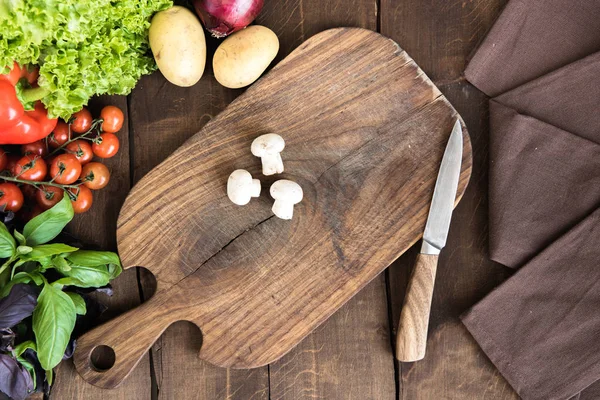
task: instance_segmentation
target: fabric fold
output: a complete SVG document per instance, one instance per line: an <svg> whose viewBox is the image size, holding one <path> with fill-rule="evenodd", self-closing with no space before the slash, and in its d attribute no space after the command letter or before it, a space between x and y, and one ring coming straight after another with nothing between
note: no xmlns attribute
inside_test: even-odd
<svg viewBox="0 0 600 400"><path fill-rule="evenodd" d="M498 288L491 293L463 316L463 322L488 356L520 396L526 400L566 400L591 385L600 377L600 283L600 208L583 221L547 248Z"/></svg>
<svg viewBox="0 0 600 400"><path fill-rule="evenodd" d="M465 72L466 79L492 98L498 95L600 50L600 9L598 0L580 0L576 1L560 0L510 0L506 7L471 60Z"/></svg>
<svg viewBox="0 0 600 400"><path fill-rule="evenodd" d="M600 206L600 145L529 116L520 114L513 109L492 100L490 104L490 127L493 133L490 138L489 213L490 227L489 248L492 259L507 266L519 267Z"/></svg>

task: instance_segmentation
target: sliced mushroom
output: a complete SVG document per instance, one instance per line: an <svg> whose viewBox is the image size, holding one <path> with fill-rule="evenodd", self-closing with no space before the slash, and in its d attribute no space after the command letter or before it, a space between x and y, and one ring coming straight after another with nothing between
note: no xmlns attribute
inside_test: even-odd
<svg viewBox="0 0 600 400"><path fill-rule="evenodd" d="M260 196L261 186L259 179L253 179L251 175L247 170L239 169L230 174L227 185L227 193L230 200L235 204L240 205L244 205L248 204L251 198Z"/></svg>
<svg viewBox="0 0 600 400"><path fill-rule="evenodd" d="M257 157L260 157L262 162L262 173L267 176L282 173L284 170L283 162L280 154L283 150L285 146L285 141L280 135L271 133L269 134L261 135L252 142L251 149L252 154Z"/></svg>
<svg viewBox="0 0 600 400"><path fill-rule="evenodd" d="M292 219L293 215L294 205L300 203L303 198L303 191L299 184L290 180L278 180L271 185L270 192L271 196L275 199L272 209L273 213L279 218L287 220Z"/></svg>

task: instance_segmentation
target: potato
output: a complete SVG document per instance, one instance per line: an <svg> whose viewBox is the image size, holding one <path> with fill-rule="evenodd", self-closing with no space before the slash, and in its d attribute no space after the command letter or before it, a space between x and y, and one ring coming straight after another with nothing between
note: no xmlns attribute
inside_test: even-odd
<svg viewBox="0 0 600 400"><path fill-rule="evenodd" d="M213 69L216 80L223 86L234 89L247 86L257 80L277 55L279 48L279 41L274 32L263 26L253 25L235 33L225 39L215 52L213 60Z"/></svg>
<svg viewBox="0 0 600 400"><path fill-rule="evenodd" d="M206 43L203 28L194 14L184 7L175 6L169 9L156 13L152 19L149 31L149 43L159 70L169 82L182 87L190 87L199 81L204 71L206 60Z"/></svg>

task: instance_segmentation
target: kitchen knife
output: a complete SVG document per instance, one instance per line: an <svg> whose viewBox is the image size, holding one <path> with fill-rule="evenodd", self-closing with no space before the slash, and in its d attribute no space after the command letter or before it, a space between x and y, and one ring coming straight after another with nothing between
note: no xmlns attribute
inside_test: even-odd
<svg viewBox="0 0 600 400"><path fill-rule="evenodd" d="M399 361L408 362L418 361L424 358L425 354L430 311L438 259L441 249L445 246L456 196L462 161L463 139L462 127L458 119L454 126L444 153L439 171L423 236L423 241L420 253L417 258L407 289L398 327L396 346L396 356Z"/></svg>

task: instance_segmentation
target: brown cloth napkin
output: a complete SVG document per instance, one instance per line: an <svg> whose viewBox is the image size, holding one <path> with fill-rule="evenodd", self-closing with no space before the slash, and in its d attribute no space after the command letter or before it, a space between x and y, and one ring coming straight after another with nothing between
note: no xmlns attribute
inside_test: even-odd
<svg viewBox="0 0 600 400"><path fill-rule="evenodd" d="M493 97L600 50L600 2L596 0L511 0L471 60L465 72L467 79L489 96Z"/></svg>
<svg viewBox="0 0 600 400"><path fill-rule="evenodd" d="M511 0L471 61L465 73L467 80L493 98L490 102L490 257L498 262L521 270L464 315L464 323L489 357L520 395L527 400L576 399L600 399L600 328L600 0Z"/></svg>
<svg viewBox="0 0 600 400"><path fill-rule="evenodd" d="M537 256L507 281L470 310L463 318L464 323L486 353L520 396L526 399L560 400L567 399L589 386L600 377L600 208Z"/></svg>

